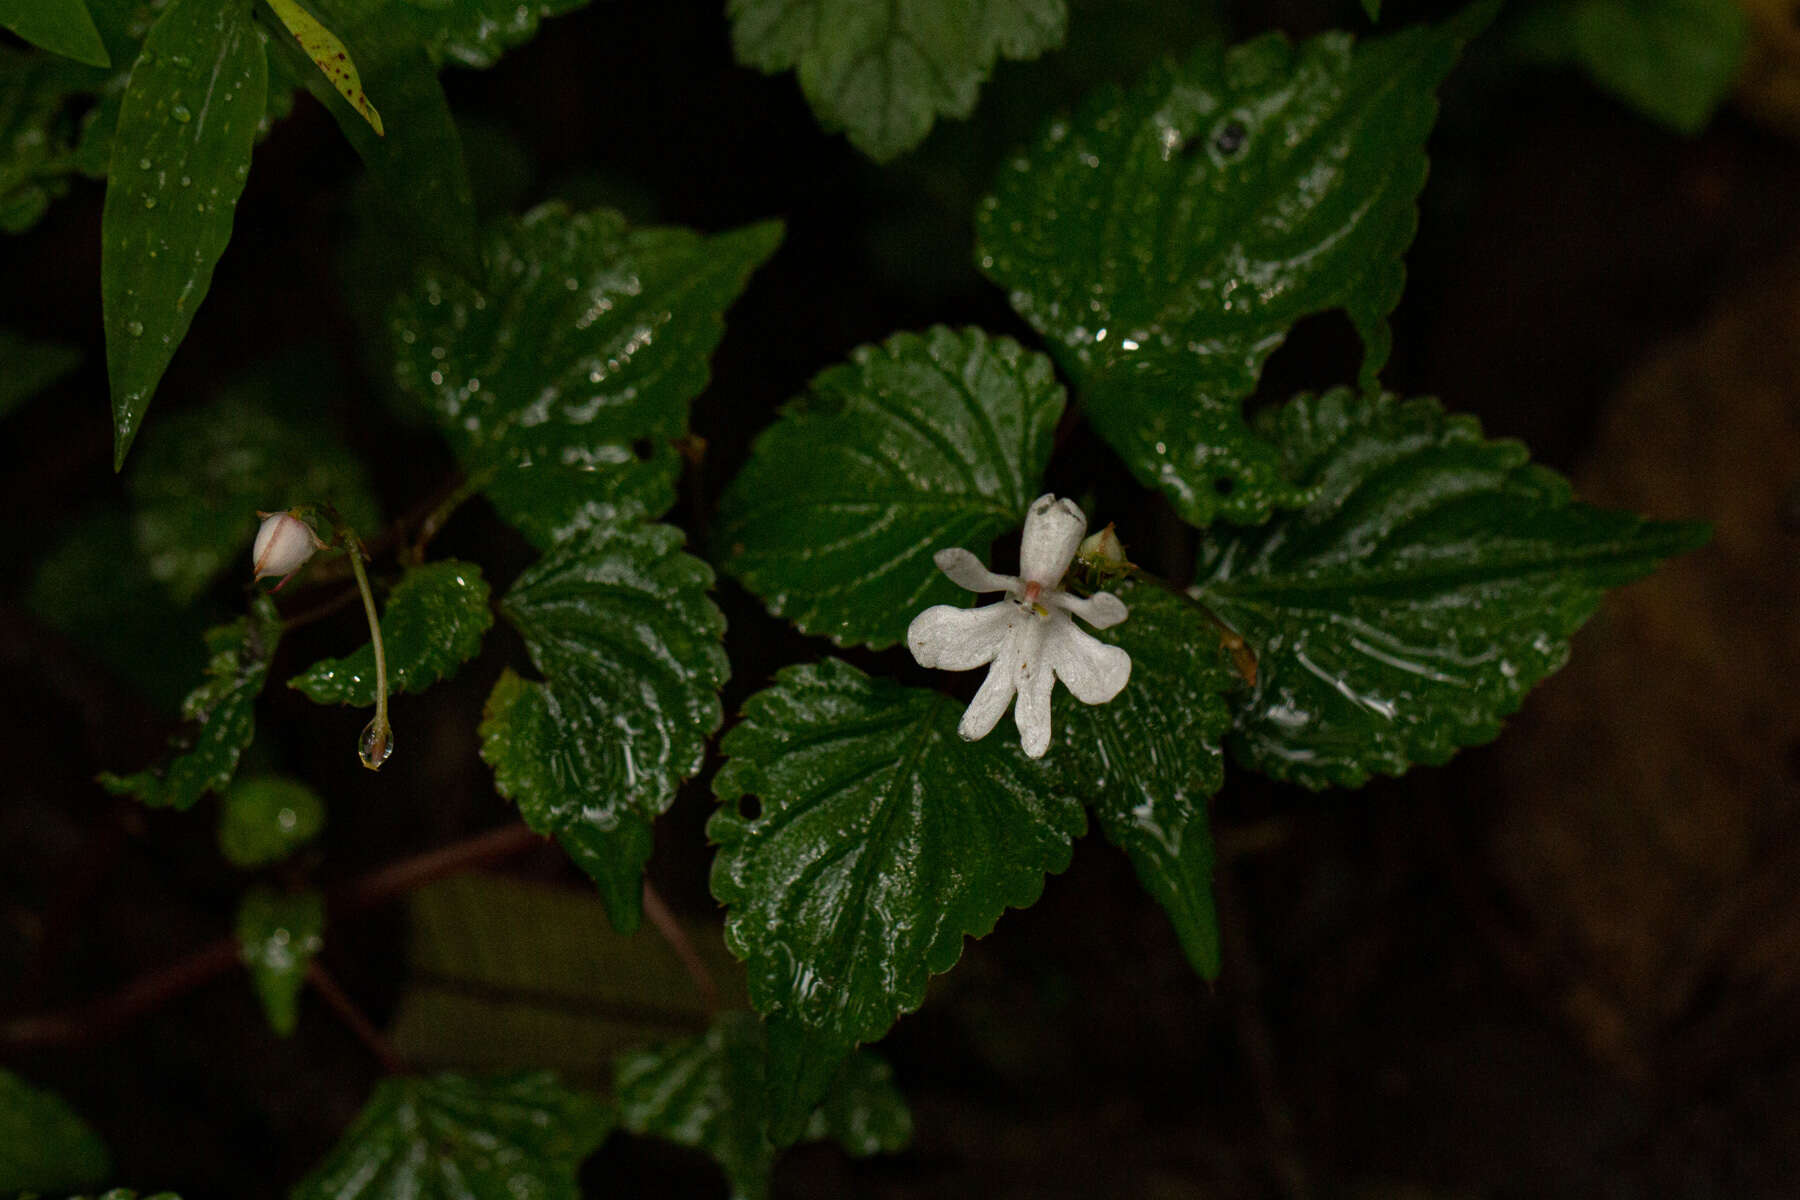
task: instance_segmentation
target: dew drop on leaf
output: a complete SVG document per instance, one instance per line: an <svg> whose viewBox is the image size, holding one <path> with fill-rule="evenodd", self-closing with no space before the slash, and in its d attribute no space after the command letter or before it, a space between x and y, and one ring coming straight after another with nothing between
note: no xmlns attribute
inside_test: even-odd
<svg viewBox="0 0 1800 1200"><path fill-rule="evenodd" d="M176 105L171 110L171 115L177 122L185 124L191 121L192 117L191 111L185 105Z"/></svg>

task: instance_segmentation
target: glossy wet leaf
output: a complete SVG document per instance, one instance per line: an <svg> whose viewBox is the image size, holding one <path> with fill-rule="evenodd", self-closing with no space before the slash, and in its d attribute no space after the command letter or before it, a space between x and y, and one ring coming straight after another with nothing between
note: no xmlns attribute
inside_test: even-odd
<svg viewBox="0 0 1800 1200"><path fill-rule="evenodd" d="M44 49L91 66L106 67L111 65L108 53L84 0L0 0L0 25L27 41Z"/></svg>
<svg viewBox="0 0 1800 1200"><path fill-rule="evenodd" d="M357 57L364 93L378 105L383 116L382 134L289 43L280 49L301 71L305 86L333 115L345 137L363 160L374 197L371 207L385 256L413 264L434 258L460 274L477 276L481 265L472 194L460 140L434 60L413 25L414 10L396 0L315 0L313 6Z"/></svg>
<svg viewBox="0 0 1800 1200"><path fill-rule="evenodd" d="M191 603L224 572L247 580L253 572L249 552L259 524L257 512L280 512L301 504L330 503L365 536L380 528L380 513L365 465L339 443L317 413L309 414L295 400L301 389L270 371L241 378L212 402L167 414L144 436L126 482L133 503L136 537L151 571L179 604Z"/></svg>
<svg viewBox="0 0 1800 1200"><path fill-rule="evenodd" d="M379 137L384 132L380 114L365 91L353 57L338 36L294 0L266 0L301 49L344 99L366 122Z"/></svg>
<svg viewBox="0 0 1800 1200"><path fill-rule="evenodd" d="M801 87L819 122L828 130L843 130L856 147L882 162L918 145L939 117L966 118L973 112L979 92L998 58L1031 59L1062 44L1067 24L1066 0L913 0L908 4L871 3L866 0L729 0L733 45L738 62L769 73L796 69Z"/></svg>
<svg viewBox="0 0 1800 1200"><path fill-rule="evenodd" d="M6 365L0 373L0 418L9 413L65 377L81 364L80 349L68 344L31 339L9 330L0 329L0 362Z"/></svg>
<svg viewBox="0 0 1800 1200"><path fill-rule="evenodd" d="M1493 8L1480 5L1445 24L1357 42L1347 34L1329 33L1295 46L1276 33L1230 48L1205 44L1184 63L1157 68L1129 92L1102 90L1071 119L1054 119L1034 146L1007 165L978 213L979 263L1073 374L1090 422L1144 484L1162 489L1185 519L1203 525L1218 515L1251 523L1305 498L1281 473L1278 452L1245 426L1241 410L1267 359L1299 318L1343 308L1364 341L1363 380L1373 381L1389 354L1388 313L1398 301L1427 165L1424 146L1436 114L1434 91Z"/></svg>
<svg viewBox="0 0 1800 1200"><path fill-rule="evenodd" d="M903 334L853 352L850 363L824 371L757 440L750 459L721 501L716 540L726 570L805 632L881 648L901 640L911 619L927 606L967 599L932 563L934 551L966 547L985 560L993 537L1019 526L1029 502L1037 496L1065 396L1048 359L975 329L955 331L938 326L923 335Z"/></svg>
<svg viewBox="0 0 1800 1200"><path fill-rule="evenodd" d="M617 927L629 933L640 917L642 869L651 849L651 822L668 808L680 783L700 770L708 741L723 719L718 693L730 670L721 643L725 621L707 594L714 578L707 564L683 552L681 532L664 524L601 527L561 545L519 576L500 604L503 616L518 631L543 682L531 682L509 671L497 682L481 721L482 756L494 770L497 790L517 804L528 826L554 837L596 882Z"/></svg>
<svg viewBox="0 0 1800 1200"><path fill-rule="evenodd" d="M145 39L123 100L114 141L102 227L101 287L114 423L114 467L121 467L158 384L208 290L214 267L230 239L236 204L247 177L255 134L265 110L269 67L262 37L249 16L249 0L170 0Z"/></svg>
<svg viewBox="0 0 1800 1200"><path fill-rule="evenodd" d="M1058 726L1051 760L1081 779L1089 805L1109 841L1126 851L1144 887L1167 911L1188 960L1202 977L1216 979L1220 969L1218 930L1212 894L1213 851L1207 802L1223 783L1222 741L1232 722L1224 695L1241 684L1221 646L1220 632L1193 603L1153 584L1130 582L1109 589L1127 603L1131 616L1122 624L1094 636L1126 649L1132 656L1132 677L1120 695L1103 705L1085 706L1060 689L1055 701Z"/></svg>
<svg viewBox="0 0 1800 1200"><path fill-rule="evenodd" d="M681 462L671 440L686 434L689 402L707 385L709 356L723 332L722 315L780 240L781 226L770 222L711 237L680 228L629 229L620 215L605 209L573 215L560 205L547 205L500 227L488 243L489 282L484 290L448 273L430 271L395 305L396 380L431 412L469 473L486 481L485 490L503 516L544 549L594 524L662 514L672 503Z"/></svg>
<svg viewBox="0 0 1800 1200"><path fill-rule="evenodd" d="M1749 30L1744 8L1733 0L1549 0L1526 9L1513 30L1513 46L1532 59L1580 64L1598 86L1649 117L1683 133L1697 134L1731 95L1747 47Z"/></svg>
<svg viewBox="0 0 1800 1200"><path fill-rule="evenodd" d="M239 904L235 928L241 954L271 1029L280 1037L290 1036L297 1025L299 996L309 963L323 945L324 905L318 892L280 893L264 887L248 892Z"/></svg>
<svg viewBox="0 0 1800 1200"><path fill-rule="evenodd" d="M1316 493L1313 503L1262 528L1209 542L1199 571L1201 599L1242 635L1258 659L1255 686L1238 697L1231 749L1247 766L1309 786L1358 785L1375 773L1397 774L1413 763L1440 764L1461 747L1490 741L1530 688L1564 663L1570 635L1594 612L1605 590L1648 574L1664 558L1693 549L1706 538L1705 526L1650 521L1573 502L1565 479L1531 463L1519 442L1485 440L1472 417L1446 415L1434 400L1364 397L1343 390L1297 399L1262 423L1295 475Z"/></svg>
<svg viewBox="0 0 1800 1200"><path fill-rule="evenodd" d="M10 1071L0 1068L0 1193L66 1191L104 1179L112 1168L106 1146L79 1116L61 1097L35 1086Z"/></svg>
<svg viewBox="0 0 1800 1200"><path fill-rule="evenodd" d="M312 789L295 778L267 775L236 780L225 794L220 807L218 844L226 860L241 868L254 868L281 861L319 834L326 820L325 804Z"/></svg>
<svg viewBox="0 0 1800 1200"><path fill-rule="evenodd" d="M258 594L247 617L209 630L205 636L210 657L205 680L184 700L182 716L189 725L171 739L168 753L161 762L127 777L103 772L97 781L112 794L133 796L151 808L190 809L206 791L221 791L229 785L240 755L254 737L254 705L262 690L282 629L280 618L268 596Z"/></svg>
<svg viewBox="0 0 1800 1200"><path fill-rule="evenodd" d="M388 1033L398 1055L414 1067L465 1070L507 1070L554 1066L565 1080L602 1085L611 1078L612 1061L621 1051L681 1036L706 1026L710 1003L666 938L619 933L612 925L603 901L591 891L473 871L422 888L407 899L405 987ZM710 912L680 920L726 1006L745 1007L742 966L726 950Z"/></svg>
<svg viewBox="0 0 1800 1200"><path fill-rule="evenodd" d="M390 693L415 692L454 675L459 666L477 654L493 618L488 604L489 587L477 565L449 558L410 569L387 598L380 613ZM322 660L288 682L317 703L368 706L375 704L375 676L373 646L367 644L347 657Z"/></svg>
<svg viewBox="0 0 1800 1200"><path fill-rule="evenodd" d="M618 1059L613 1085L623 1129L700 1149L722 1167L731 1185L733 1200L761 1200L769 1194L769 1173L779 1152L767 1137L765 1108L767 1043L763 1023L752 1013L728 1012L720 1015L704 1035L625 1054ZM807 1123L804 1140L836 1139L848 1153L863 1156L902 1149L911 1136L911 1115L891 1079L891 1069L871 1052L859 1051L846 1062L827 1096Z"/></svg>
<svg viewBox="0 0 1800 1200"><path fill-rule="evenodd" d="M713 895L728 907L727 944L748 964L751 1002L770 1019L770 1118L775 1142L791 1143L853 1045L881 1037L899 1015L919 1007L929 975L948 970L960 956L964 937L987 934L1005 909L1035 903L1047 873L1063 870L1085 818L1063 779L1022 753L1016 739L1002 733L967 743L955 731L964 706L942 694L896 685L830 659L780 672L774 685L746 700L742 720L721 742L729 760L713 782L721 804L707 828L719 848L711 875Z"/></svg>
<svg viewBox="0 0 1800 1200"><path fill-rule="evenodd" d="M381 1080L367 1105L322 1164L289 1192L290 1200L489 1200L498 1196L522 1200L582 1200L576 1177L581 1162L600 1145L615 1123L611 1108L597 1099L563 1087L550 1072L478 1078L449 1074Z"/></svg>

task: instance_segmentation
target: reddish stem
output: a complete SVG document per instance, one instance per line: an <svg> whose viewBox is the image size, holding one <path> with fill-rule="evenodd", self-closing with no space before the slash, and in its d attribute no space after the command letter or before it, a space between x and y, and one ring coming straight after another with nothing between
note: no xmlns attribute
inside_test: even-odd
<svg viewBox="0 0 1800 1200"><path fill-rule="evenodd" d="M687 935L682 925L646 878L643 889L643 906L645 914L676 955L692 978L710 1014L717 1013L722 1006L717 986L707 966Z"/></svg>
<svg viewBox="0 0 1800 1200"><path fill-rule="evenodd" d="M315 959L308 963L306 977L307 981L341 1020L381 1063L386 1073L394 1075L407 1073L404 1062L359 1007L320 963Z"/></svg>

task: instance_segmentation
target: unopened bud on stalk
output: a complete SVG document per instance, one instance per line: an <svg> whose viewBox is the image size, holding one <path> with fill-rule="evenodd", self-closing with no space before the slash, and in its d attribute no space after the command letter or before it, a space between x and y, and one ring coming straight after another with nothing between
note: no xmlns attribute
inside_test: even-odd
<svg viewBox="0 0 1800 1200"><path fill-rule="evenodd" d="M315 552L325 546L312 527L291 512L266 513L258 511L263 520L253 544L254 580L272 576L288 576L305 564Z"/></svg>
<svg viewBox="0 0 1800 1200"><path fill-rule="evenodd" d="M1122 543L1115 532L1114 525L1110 523L1101 530L1088 536L1080 543L1077 553L1078 560L1093 571L1104 575L1125 573L1131 569L1133 564L1128 561Z"/></svg>

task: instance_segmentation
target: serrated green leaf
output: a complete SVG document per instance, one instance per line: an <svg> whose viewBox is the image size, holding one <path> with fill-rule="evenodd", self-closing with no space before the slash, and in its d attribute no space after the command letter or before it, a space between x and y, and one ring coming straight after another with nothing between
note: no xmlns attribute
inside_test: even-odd
<svg viewBox="0 0 1800 1200"><path fill-rule="evenodd" d="M519 631L544 682L531 682L507 671L492 690L481 726L482 756L495 771L497 790L517 804L528 826L557 840L598 885L616 926L625 933L636 927L641 911L642 869L651 849L651 822L669 806L681 781L701 769L707 741L723 720L718 693L730 670L721 643L725 621L707 594L714 578L708 565L683 552L681 531L664 525L607 526L565 543L522 574L501 602L502 615Z"/></svg>
<svg viewBox="0 0 1800 1200"><path fill-rule="evenodd" d="M46 50L94 67L109 67L111 61L94 21L83 0L0 0L0 24L25 40Z"/></svg>
<svg viewBox="0 0 1800 1200"><path fill-rule="evenodd" d="M484 291L459 278L431 271L393 309L397 383L431 411L468 472L485 480L485 490L503 516L544 549L592 525L663 514L672 504L681 461L670 442L686 432L689 402L707 385L709 356L723 332L721 315L780 241L781 225L767 222L710 238L681 228L628 229L621 215L604 209L577 215L554 203L503 225L488 242L489 283Z"/></svg>
<svg viewBox="0 0 1800 1200"><path fill-rule="evenodd" d="M134 66L118 119L102 221L102 297L114 423L114 467L121 467L157 385L209 289L213 268L230 240L234 210L247 177L255 134L266 108L268 65L262 37L249 16L249 0L171 0L148 34Z"/></svg>
<svg viewBox="0 0 1800 1200"><path fill-rule="evenodd" d="M1388 356L1387 315L1402 294L1404 253L1416 226L1415 200L1426 177L1425 140L1436 115L1435 89L1494 8L1482 3L1451 22L1357 43L1346 33L1325 34L1295 47L1276 33L1234 47L1204 46L1182 66L1162 66L1129 92L1101 91L1071 120L1053 120L1035 146L1009 164L978 212L979 262L1075 377L1088 418L1143 483L1162 489L1185 519L1203 525L1218 515L1251 523L1305 498L1280 472L1276 451L1244 425L1241 408L1268 357L1302 316L1342 308L1364 342L1363 380L1373 382Z"/></svg>
<svg viewBox="0 0 1800 1200"><path fill-rule="evenodd" d="M324 906L321 894L311 891L283 894L264 887L247 892L239 906L235 928L241 954L272 1030L281 1037L290 1036L297 1025L299 996L309 964L323 944Z"/></svg>
<svg viewBox="0 0 1800 1200"><path fill-rule="evenodd" d="M1238 699L1232 751L1247 766L1312 787L1361 785L1372 773L1398 774L1414 763L1442 764L1459 748L1491 740L1531 687L1564 663L1570 635L1593 613L1605 589L1644 576L1662 559L1693 549L1707 537L1704 526L1659 522L1573 503L1566 480L1531 463L1519 442L1485 440L1472 417L1446 415L1435 401L1339 391L1298 398L1262 423L1293 471L1317 496L1307 508L1207 547L1199 573L1199 597L1242 635L1257 658L1255 685Z"/></svg>
<svg viewBox="0 0 1800 1200"><path fill-rule="evenodd" d="M1749 38L1749 24L1743 7L1732 0L1550 0L1527 9L1512 31L1512 45L1528 57L1544 61L1580 63L1597 85L1646 116L1682 133L1697 134L1731 95Z"/></svg>
<svg viewBox="0 0 1800 1200"><path fill-rule="evenodd" d="M195 727L172 738L164 761L127 777L103 772L97 780L111 794L133 796L150 807L187 810L207 791L222 791L229 785L240 755L254 737L254 704L262 689L282 631L281 619L268 595L256 595L249 616L209 630L205 636L210 656L206 680L189 694L183 705L183 718Z"/></svg>
<svg viewBox="0 0 1800 1200"><path fill-rule="evenodd" d="M104 1144L71 1107L54 1094L35 1087L11 1072L0 1068L0 1192L64 1191L103 1179L111 1170L110 1156Z"/></svg>
<svg viewBox="0 0 1800 1200"><path fill-rule="evenodd" d="M302 416L290 399L304 389L277 364L231 384L213 402L168 413L144 439L126 482L133 503L136 538L152 573L179 604L190 604L223 572L235 568L245 579L252 573L248 553L258 527L257 513L283 511L300 504L331 503L356 528L366 533L380 527L380 513L364 465L312 418Z"/></svg>
<svg viewBox="0 0 1800 1200"><path fill-rule="evenodd" d="M444 1074L431 1078L386 1079L325 1161L290 1192L290 1200L490 1200L495 1197L516 1197L522 1200L581 1200L575 1175L581 1163L605 1138L615 1123L611 1107L594 1098L562 1087L552 1073L542 1072L481 1079Z"/></svg>
<svg viewBox="0 0 1800 1200"><path fill-rule="evenodd" d="M316 836L324 826L326 813L323 802L313 790L300 781L282 776L261 776L235 781L224 795L219 818L218 841L223 857L238 867L249 869L281 861Z"/></svg>
<svg viewBox="0 0 1800 1200"><path fill-rule="evenodd" d="M385 134L380 114L367 95L353 57L335 33L293 0L266 0L269 5L300 47L343 99L367 122L377 136Z"/></svg>
<svg viewBox="0 0 1800 1200"><path fill-rule="evenodd" d="M1132 679L1113 701L1092 706L1067 701L1058 711L1059 738L1069 749L1054 748L1055 760L1091 783L1088 802L1108 840L1127 852L1144 887L1167 911L1188 960L1203 977L1214 980L1220 972L1219 937L1212 893L1213 853L1207 802L1223 783L1222 741L1232 722L1223 696L1239 683L1221 649L1220 633L1194 602L1147 583L1128 582L1112 589L1130 607L1129 619L1094 636L1124 648L1132 657Z"/></svg>
<svg viewBox="0 0 1800 1200"><path fill-rule="evenodd" d="M781 671L774 685L746 701L743 720L722 741L729 760L713 782L721 804L707 830L719 847L711 873L713 896L730 908L726 943L748 965L751 1000L770 1020L771 1137L780 1145L793 1140L850 1048L883 1035L899 1015L919 1007L929 975L948 970L960 955L964 937L986 935L1006 908L1034 904L1047 874L1064 869L1085 817L1063 781L1003 735L966 743L955 733L962 707L948 697L869 677L845 662L831 660ZM747 795L761 802L753 817L738 804Z"/></svg>
<svg viewBox="0 0 1800 1200"><path fill-rule="evenodd" d="M750 1013L722 1013L705 1035L619 1056L614 1087L623 1128L702 1150L722 1167L731 1185L733 1200L762 1200L768 1193L769 1173L778 1152L768 1138L764 1108L767 1044L763 1023ZM911 1136L911 1115L891 1080L891 1068L865 1050L852 1056L807 1124L805 1140L836 1139L848 1153L864 1156L903 1148Z"/></svg>
<svg viewBox="0 0 1800 1200"><path fill-rule="evenodd" d="M410 569L386 600L381 617L390 693L416 692L454 675L459 666L477 654L493 619L488 605L489 588L478 566L451 558ZM372 645L366 645L347 657L322 660L288 682L316 702L367 706L375 704L375 671Z"/></svg>
<svg viewBox="0 0 1800 1200"><path fill-rule="evenodd" d="M0 374L0 418L5 416L76 369L82 360L80 350L66 343L38 341L26 338L10 330L0 330L0 362L6 366Z"/></svg>
<svg viewBox="0 0 1800 1200"><path fill-rule="evenodd" d="M851 363L826 370L757 440L750 459L722 499L716 541L726 569L806 633L829 636L840 645L864 643L880 649L902 638L911 619L926 607L967 597L932 564L933 553L959 546L984 556L995 535L1018 526L1039 485L1066 397L1048 359L976 329L955 331L938 326L924 335L902 334L852 352Z"/></svg>
<svg viewBox="0 0 1800 1200"><path fill-rule="evenodd" d="M386 116L382 133L301 55L293 44L281 43L282 51L301 66L304 85L332 113L344 135L362 159L375 190L373 207L385 253L412 262L436 258L464 275L477 276L481 266L472 194L459 136L434 62L412 21L413 11L404 5L363 0L313 0L316 8L357 56L364 89Z"/></svg>
<svg viewBox="0 0 1800 1200"><path fill-rule="evenodd" d="M1062 44L1067 24L1066 0L919 0L903 5L870 3L866 0L729 0L734 52L739 62L771 74L796 68L803 93L823 127L845 131L852 144L879 162L892 158L921 143L938 117L967 118L973 111L980 90L998 58L1031 59Z"/></svg>

